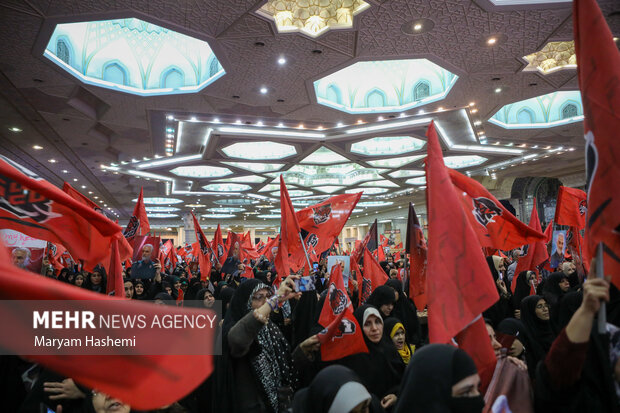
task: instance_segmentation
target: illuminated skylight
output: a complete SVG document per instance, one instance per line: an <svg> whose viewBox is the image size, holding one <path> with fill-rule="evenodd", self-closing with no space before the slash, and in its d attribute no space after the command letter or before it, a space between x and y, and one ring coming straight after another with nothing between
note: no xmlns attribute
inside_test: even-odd
<svg viewBox="0 0 620 413"><path fill-rule="evenodd" d="M487 161L487 158L482 157L477 155L473 155L471 156L454 156L444 157L444 163L448 168L457 169L479 165Z"/></svg>
<svg viewBox="0 0 620 413"><path fill-rule="evenodd" d="M360 183L366 181L379 179L383 178L373 169L367 168L355 163L346 163L348 164L328 165L323 165L319 166L315 165L295 165L288 170L282 173L286 183L308 187L313 187L317 185L342 185L346 186Z"/></svg>
<svg viewBox="0 0 620 413"><path fill-rule="evenodd" d="M331 186L327 185L329 186L315 186L312 188L322 192L331 194L343 188L343 186Z"/></svg>
<svg viewBox="0 0 620 413"><path fill-rule="evenodd" d="M401 168L400 167L418 160L423 158L427 155L415 155L413 156L402 157L394 158L388 158L379 160L367 161L367 163L375 167Z"/></svg>
<svg viewBox="0 0 620 413"><path fill-rule="evenodd" d="M270 215L260 214L262 215L257 215L258 218L273 219L279 219L282 217L278 214L279 215Z"/></svg>
<svg viewBox="0 0 620 413"><path fill-rule="evenodd" d="M380 155L397 155L418 150L424 147L425 141L415 138L407 136L398 136L394 137L377 137L358 142L352 144L351 148L351 152L369 156Z"/></svg>
<svg viewBox="0 0 620 413"><path fill-rule="evenodd" d="M391 60L358 62L320 79L314 82L314 88L318 103L349 113L359 114L368 113L394 112L401 111L428 104L445 98L456 81L458 76L426 59L408 59L404 60Z"/></svg>
<svg viewBox="0 0 620 413"><path fill-rule="evenodd" d="M298 197L312 195L313 193L314 192L303 190L289 190L288 192L290 197ZM272 191L271 196L277 197L280 197L280 190L273 192Z"/></svg>
<svg viewBox="0 0 620 413"><path fill-rule="evenodd" d="M201 178L209 178L222 177L233 173L227 168L213 166L201 165L195 165L193 166L183 166L177 167L169 171L173 174L184 177Z"/></svg>
<svg viewBox="0 0 620 413"><path fill-rule="evenodd" d="M179 216L177 214L167 213L150 213L146 215L149 218L168 218L175 217Z"/></svg>
<svg viewBox="0 0 620 413"><path fill-rule="evenodd" d="M271 163L268 164L264 163L260 163L238 162L221 162L227 165L231 166L250 171L254 173L262 173L266 172L277 171L281 169L285 164Z"/></svg>
<svg viewBox="0 0 620 413"><path fill-rule="evenodd" d="M240 207L218 207L216 208L208 208L207 211L215 213L222 213L226 214L229 213L233 213L245 211L245 209Z"/></svg>
<svg viewBox="0 0 620 413"><path fill-rule="evenodd" d="M145 204L152 204L156 205L169 204L175 204L182 203L183 201L179 199L174 198L154 197L144 197L143 200ZM133 199L132 202L137 202L137 199Z"/></svg>
<svg viewBox="0 0 620 413"><path fill-rule="evenodd" d="M564 69L575 69L577 66L574 41L552 42L547 43L541 50L524 57L529 64L522 71L538 71L543 74L547 74Z"/></svg>
<svg viewBox="0 0 620 413"><path fill-rule="evenodd" d="M295 147L291 145L267 141L259 141L255 142L241 142L233 144L223 148L222 150L228 157L255 160L282 159L297 154Z"/></svg>
<svg viewBox="0 0 620 413"><path fill-rule="evenodd" d="M419 178L415 178L409 179L406 181L406 183L412 185L426 185L426 178L424 177L417 177Z"/></svg>
<svg viewBox="0 0 620 413"><path fill-rule="evenodd" d="M266 192L278 190L280 189L280 187L279 183L275 184L276 183L271 183L273 184L268 184L262 187L258 192ZM287 184L287 189L294 188L295 186L288 183ZM279 178L278 181L279 182Z"/></svg>
<svg viewBox="0 0 620 413"><path fill-rule="evenodd" d="M187 93L199 91L225 74L224 70L212 50L206 42L136 18L57 24L44 52L45 57L85 83L119 91L145 96Z"/></svg>
<svg viewBox="0 0 620 413"><path fill-rule="evenodd" d="M382 193L388 192L388 188L381 188L375 187L377 188L359 188L349 189L344 192L349 194L362 192L367 195L381 194Z"/></svg>
<svg viewBox="0 0 620 413"><path fill-rule="evenodd" d="M236 217L235 216L234 214L204 214L200 216L203 218L210 219L224 219Z"/></svg>
<svg viewBox="0 0 620 413"><path fill-rule="evenodd" d="M389 173L388 175L393 178L401 178L417 176L421 176L425 174L426 173L422 170L400 170Z"/></svg>
<svg viewBox="0 0 620 413"><path fill-rule="evenodd" d="M388 206L393 204L393 202L391 201L365 201L363 202L358 202L357 206L364 207L371 207Z"/></svg>
<svg viewBox="0 0 620 413"><path fill-rule="evenodd" d="M180 209L181 208L171 207L170 207L150 206L145 206L146 213L151 212L170 212L179 211Z"/></svg>
<svg viewBox="0 0 620 413"><path fill-rule="evenodd" d="M224 199L215 200L214 203L220 205L247 205L256 204L260 201L242 198L226 198Z"/></svg>
<svg viewBox="0 0 620 413"><path fill-rule="evenodd" d="M399 185L391 181L387 180L380 180L378 181L366 182L361 184L360 186L367 187L399 187Z"/></svg>
<svg viewBox="0 0 620 413"><path fill-rule="evenodd" d="M349 160L341 155L325 147L321 147L300 162L300 163L305 164L329 164L341 162L346 162Z"/></svg>
<svg viewBox="0 0 620 413"><path fill-rule="evenodd" d="M220 184L209 184L202 187L207 191L224 192L234 192L245 191L253 188L249 185L232 183L224 183Z"/></svg>
<svg viewBox="0 0 620 413"><path fill-rule="evenodd" d="M300 32L311 37L317 37L332 29L344 29L352 27L354 16L368 8L369 4L361 0L323 0L319 2L309 2L305 0L268 0L266 4L259 9L257 13L275 22L278 33Z"/></svg>
<svg viewBox="0 0 620 413"><path fill-rule="evenodd" d="M184 206L191 208L197 208L204 207L207 205L203 204L187 204Z"/></svg>
<svg viewBox="0 0 620 413"><path fill-rule="evenodd" d="M583 121L584 115L580 92L578 91L559 91L509 104L504 106L488 120L490 122L507 129L525 129L546 128L568 124Z"/></svg>
<svg viewBox="0 0 620 413"><path fill-rule="evenodd" d="M266 178L256 175L246 175L248 176L243 176L227 178L219 179L212 181L215 182L225 182L248 183L260 183L265 182Z"/></svg>

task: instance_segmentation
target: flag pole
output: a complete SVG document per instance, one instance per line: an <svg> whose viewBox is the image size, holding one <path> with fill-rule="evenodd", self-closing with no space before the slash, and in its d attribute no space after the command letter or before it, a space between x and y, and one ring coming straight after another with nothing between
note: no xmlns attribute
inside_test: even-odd
<svg viewBox="0 0 620 413"><path fill-rule="evenodd" d="M310 273L312 270L312 266L309 259L308 253L306 248L305 243L301 234L301 232L298 233L298 234L303 248L308 265Z"/></svg>
<svg viewBox="0 0 620 413"><path fill-rule="evenodd" d="M600 306L598 317L598 334L606 334L606 302L601 301ZM599 242L597 249L596 272L597 278L604 278L603 250L603 242Z"/></svg>

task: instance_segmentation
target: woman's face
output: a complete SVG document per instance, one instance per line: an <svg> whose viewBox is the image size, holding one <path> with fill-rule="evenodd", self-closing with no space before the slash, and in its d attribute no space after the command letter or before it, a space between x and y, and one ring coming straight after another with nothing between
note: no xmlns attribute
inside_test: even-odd
<svg viewBox="0 0 620 413"><path fill-rule="evenodd" d="M97 392L93 392L92 402L95 413L128 413L132 410L129 405L123 403L117 399L112 398L104 393Z"/></svg>
<svg viewBox="0 0 620 413"><path fill-rule="evenodd" d="M540 299L537 303L535 309L535 313L537 317L541 320L545 321L549 320L549 308L545 300L544 299Z"/></svg>
<svg viewBox="0 0 620 413"><path fill-rule="evenodd" d="M98 285L101 283L102 279L102 277L100 273L98 272L93 272L91 275L91 283L94 285Z"/></svg>
<svg viewBox="0 0 620 413"><path fill-rule="evenodd" d="M402 350L404 348L405 344L405 332L403 328L399 328L396 332L392 338L392 340L394 344L398 350Z"/></svg>
<svg viewBox="0 0 620 413"><path fill-rule="evenodd" d="M508 354L509 356L518 357L522 354L524 350L524 346L523 345L519 340L515 338L510 349L509 350Z"/></svg>
<svg viewBox="0 0 620 413"><path fill-rule="evenodd" d="M166 286L165 289L166 293L172 296L172 288L168 286Z"/></svg>
<svg viewBox="0 0 620 413"><path fill-rule="evenodd" d="M84 281L84 277L81 275L77 275L75 279L75 285L78 286L82 286Z"/></svg>
<svg viewBox="0 0 620 413"><path fill-rule="evenodd" d="M383 315L387 317L388 316L390 315L394 307L394 304L392 303L387 303L389 304L385 304L381 305L379 309Z"/></svg>
<svg viewBox="0 0 620 413"><path fill-rule="evenodd" d="M530 284L536 280L536 274L532 271L528 271L527 276L527 280L528 284Z"/></svg>
<svg viewBox="0 0 620 413"><path fill-rule="evenodd" d="M379 318L375 315L371 315L367 317L367 318L363 326L363 330L365 335L371 342L376 344L380 342L383 332L383 322L381 318Z"/></svg>
<svg viewBox="0 0 620 413"><path fill-rule="evenodd" d="M395 301L398 302L399 298L399 292L395 290L395 297L396 297Z"/></svg>
<svg viewBox="0 0 620 413"><path fill-rule="evenodd" d="M207 291L204 296L203 303L206 308L212 308L215 302L215 299L213 295L210 291Z"/></svg>
<svg viewBox="0 0 620 413"><path fill-rule="evenodd" d="M476 373L461 380L452 386L452 397L456 398L463 397L473 397L480 396L479 388L480 382L480 376Z"/></svg>
<svg viewBox="0 0 620 413"><path fill-rule="evenodd" d="M143 294L144 292L144 285L140 283L138 283L137 285L136 283L134 290L135 288L135 293L139 296Z"/></svg>
<svg viewBox="0 0 620 413"><path fill-rule="evenodd" d="M181 283L180 281L176 281L174 284L174 288L177 292L181 287Z"/></svg>
<svg viewBox="0 0 620 413"><path fill-rule="evenodd" d="M562 278L562 279L559 284L560 289L564 292L567 292L570 288L570 283L567 278Z"/></svg>
<svg viewBox="0 0 620 413"><path fill-rule="evenodd" d="M125 297L129 299L133 298L134 292L134 288L133 284L129 281L128 281L124 283Z"/></svg>
<svg viewBox="0 0 620 413"><path fill-rule="evenodd" d="M270 291L267 289L261 289L254 293L252 297L251 298L251 305L252 309L257 309L262 306L271 295Z"/></svg>

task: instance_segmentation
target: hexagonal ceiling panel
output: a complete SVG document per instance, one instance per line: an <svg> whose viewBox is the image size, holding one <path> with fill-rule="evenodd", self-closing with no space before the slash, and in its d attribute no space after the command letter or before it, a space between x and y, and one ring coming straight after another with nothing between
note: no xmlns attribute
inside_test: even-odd
<svg viewBox="0 0 620 413"><path fill-rule="evenodd" d="M221 183L215 184L209 184L202 187L207 191L224 192L234 192L247 191L253 188L249 185L233 183Z"/></svg>
<svg viewBox="0 0 620 413"><path fill-rule="evenodd" d="M523 57L529 64L522 71L538 71L545 75L563 69L576 69L577 66L574 40L561 42L548 42L541 50L524 57Z"/></svg>
<svg viewBox="0 0 620 413"><path fill-rule="evenodd" d="M376 170L370 169L354 163L326 166L302 165L295 165L288 170L282 173L287 184L291 184L309 187L314 187L317 185L351 185L366 181L380 179L382 178Z"/></svg>
<svg viewBox="0 0 620 413"><path fill-rule="evenodd" d="M349 113L361 114L402 111L443 99L447 95L458 78L455 74L426 59L408 59L404 60L391 60L358 62L314 82L314 88L318 103Z"/></svg>
<svg viewBox="0 0 620 413"><path fill-rule="evenodd" d="M214 180L214 182L225 182L246 183L260 183L265 182L266 178L256 175L246 175L248 176L243 176L226 178Z"/></svg>
<svg viewBox="0 0 620 413"><path fill-rule="evenodd" d="M318 1L296 0L268 0L266 4L259 9L257 13L275 22L278 32L282 33L293 32L300 32L311 37L317 37L332 29L346 29L352 27L354 16L371 6L362 0L324 0Z"/></svg>
<svg viewBox="0 0 620 413"><path fill-rule="evenodd" d="M525 129L546 128L568 124L582 121L584 117L580 91L559 91L548 94L512 103L504 106L488 120L490 122L506 129Z"/></svg>
<svg viewBox="0 0 620 413"><path fill-rule="evenodd" d="M396 136L394 137L377 137L353 143L351 146L351 152L368 156L385 155L397 155L415 151L423 148L426 142L422 140L408 136Z"/></svg>
<svg viewBox="0 0 620 413"><path fill-rule="evenodd" d="M464 156L452 156L444 157L444 163L448 168L457 169L479 165L487 161L487 158L476 155L468 155Z"/></svg>
<svg viewBox="0 0 620 413"><path fill-rule="evenodd" d="M280 170L285 164L273 163L266 164L264 163L236 162L221 162L224 164L242 169L247 170L254 173L261 173Z"/></svg>
<svg viewBox="0 0 620 413"><path fill-rule="evenodd" d="M305 164L331 164L341 162L346 162L349 160L347 158L325 147L321 147L299 162Z"/></svg>
<svg viewBox="0 0 620 413"><path fill-rule="evenodd" d="M251 160L260 160L281 159L298 154L294 146L275 142L265 141L258 141L256 142L243 142L237 143L227 146L222 149L222 152L231 158L237 158Z"/></svg>
<svg viewBox="0 0 620 413"><path fill-rule="evenodd" d="M226 73L210 47L206 42L136 18L109 20L58 24L53 33L44 52L44 56L78 79L85 83L123 92L146 96L197 92Z"/></svg>
<svg viewBox="0 0 620 413"><path fill-rule="evenodd" d="M413 156L392 158L388 158L379 160L367 161L368 164L375 167L379 167L398 168L405 165L413 162L423 158L427 155L415 155Z"/></svg>
<svg viewBox="0 0 620 413"><path fill-rule="evenodd" d="M221 177L232 174L232 171L226 168L213 166L201 165L196 165L194 166L183 166L177 167L171 170L170 169L170 173L183 177L200 178L208 178Z"/></svg>
<svg viewBox="0 0 620 413"><path fill-rule="evenodd" d="M388 175L393 178L401 178L417 176L421 176L425 174L426 173L422 170L400 170L389 173Z"/></svg>

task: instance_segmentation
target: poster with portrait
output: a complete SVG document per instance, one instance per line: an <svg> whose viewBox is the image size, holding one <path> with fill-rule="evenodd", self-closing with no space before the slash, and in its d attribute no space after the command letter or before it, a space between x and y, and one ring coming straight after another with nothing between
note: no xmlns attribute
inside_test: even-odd
<svg viewBox="0 0 620 413"><path fill-rule="evenodd" d="M327 256L327 273L331 275L331 270L334 265L342 265L342 273L345 287L348 287L348 280L351 274L350 269L350 256Z"/></svg>
<svg viewBox="0 0 620 413"><path fill-rule="evenodd" d="M42 261L47 241L37 239L24 234L20 232L8 229L0 230L0 236L4 244L9 250L13 264L23 269L39 274L42 267Z"/></svg>
<svg viewBox="0 0 620 413"><path fill-rule="evenodd" d="M551 253L550 260L550 267L554 269L561 265L564 260L564 255L566 251L566 236L567 230L554 230L553 232Z"/></svg>
<svg viewBox="0 0 620 413"><path fill-rule="evenodd" d="M144 236L135 236L133 242L134 254L132 258L133 263L131 269L131 278L136 279L150 279L154 278L156 271L155 264L158 260L160 243L161 242L160 237Z"/></svg>
<svg viewBox="0 0 620 413"><path fill-rule="evenodd" d="M397 246L402 242L400 229L393 230L385 230L383 234L386 239L387 237L387 245L389 248L389 252L387 251L385 252L391 254L396 252L398 250Z"/></svg>

